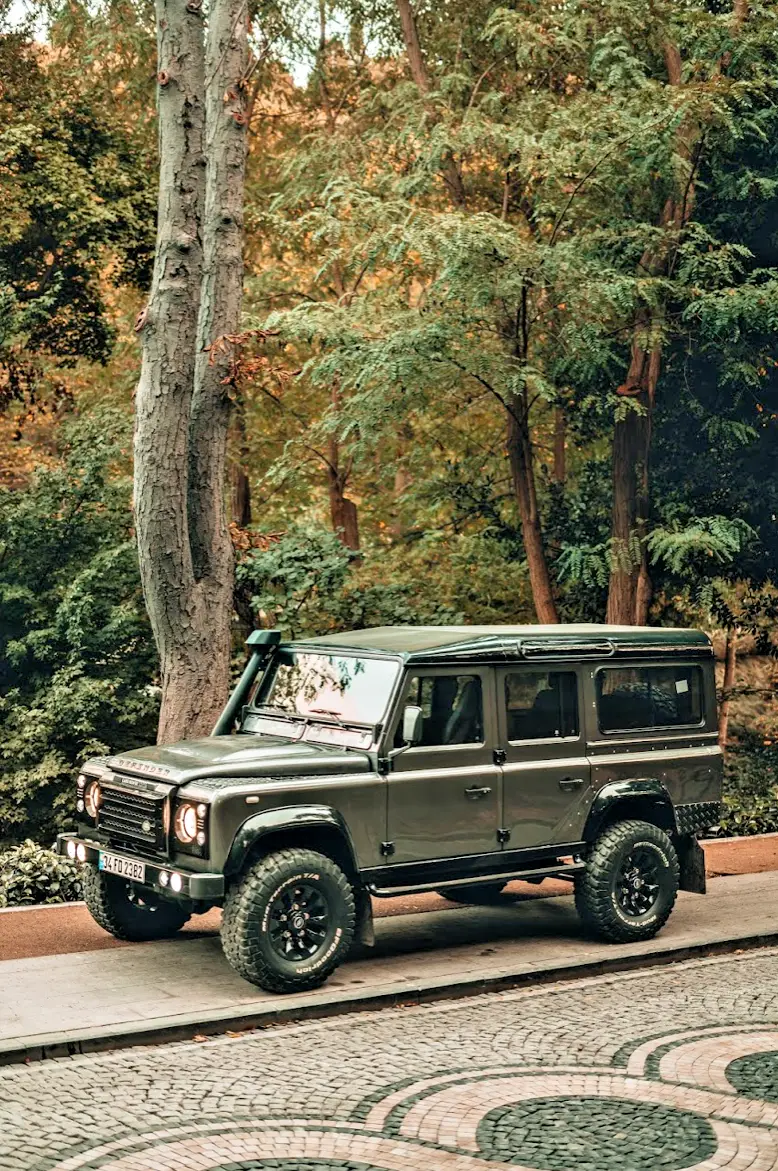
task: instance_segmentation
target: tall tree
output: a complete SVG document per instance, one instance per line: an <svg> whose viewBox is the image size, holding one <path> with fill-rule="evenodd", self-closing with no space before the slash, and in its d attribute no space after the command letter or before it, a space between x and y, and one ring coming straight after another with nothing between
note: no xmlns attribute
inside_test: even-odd
<svg viewBox="0 0 778 1171"><path fill-rule="evenodd" d="M247 12L244 0L215 0L208 13L206 38L200 0L157 0L160 181L156 254L150 299L137 322L142 335L143 359L136 400L135 507L142 582L161 663L163 695L158 736L162 742L210 731L228 690L233 577L231 548L225 518L224 483L232 355L230 339L239 329L242 280L242 203L245 150L244 80L247 64Z"/></svg>

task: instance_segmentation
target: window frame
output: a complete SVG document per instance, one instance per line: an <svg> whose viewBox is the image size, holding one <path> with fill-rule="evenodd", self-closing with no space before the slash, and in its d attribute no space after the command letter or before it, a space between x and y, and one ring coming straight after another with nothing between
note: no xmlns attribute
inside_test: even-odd
<svg viewBox="0 0 778 1171"><path fill-rule="evenodd" d="M394 710L385 727L380 754L384 757L391 753L394 761L393 770L404 771L411 765L415 768L427 767L426 759L440 755L444 757L470 754L473 760L461 762L462 766L481 763L491 756L496 740L496 728L494 722L494 673L492 668L479 664L459 664L448 667L433 665L413 665L408 665L398 690ZM410 701L409 692L413 679L442 676L477 677L481 680L481 696L483 711L483 737L480 741L455 744L406 746L397 751L394 747L394 738L398 727L402 721L404 708Z"/></svg>
<svg viewBox="0 0 778 1171"><path fill-rule="evenodd" d="M554 666L544 672L538 667L522 664L515 667L505 666L502 673L502 686L498 687L500 711L504 724L507 745L521 747L537 745L570 744L581 741L583 730L583 710L581 690L581 672L573 666L558 667ZM572 675L575 682L576 721L577 729L575 733L567 736L535 737L529 738L511 739L509 735L509 712L507 698L507 682L510 675L548 674L553 673Z"/></svg>
<svg viewBox="0 0 778 1171"><path fill-rule="evenodd" d="M596 667L592 675L594 707L599 735L610 738L637 736L666 735L670 733L683 734L692 731L704 730L707 726L707 706L705 673L701 664L686 662L669 663L665 662L609 664ZM605 672L618 670L627 671L686 670L690 672L697 671L700 683L699 690L701 709L701 716L699 721L693 723L644 725L628 728L605 729L602 724L600 703L601 695L598 680L599 676Z"/></svg>

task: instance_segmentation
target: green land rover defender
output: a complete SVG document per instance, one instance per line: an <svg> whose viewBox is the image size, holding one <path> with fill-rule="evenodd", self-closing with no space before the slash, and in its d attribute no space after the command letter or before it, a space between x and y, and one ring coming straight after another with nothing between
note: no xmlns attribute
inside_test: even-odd
<svg viewBox="0 0 778 1171"><path fill-rule="evenodd" d="M375 628L286 643L276 631L255 631L248 640L250 660L211 737L87 761L78 777L75 801L77 832L59 835L59 852L84 864L84 897L95 920L119 939L139 941L173 936L194 913L221 906L224 955L239 975L267 990L287 992L316 988L345 959L354 939L372 942L371 898L435 890L462 901L486 899L512 879L570 878L585 928L607 941L639 941L655 935L670 915L678 889L705 892L704 863L697 835L718 819L722 768L717 732L713 650L708 636L698 631L589 625Z"/></svg>

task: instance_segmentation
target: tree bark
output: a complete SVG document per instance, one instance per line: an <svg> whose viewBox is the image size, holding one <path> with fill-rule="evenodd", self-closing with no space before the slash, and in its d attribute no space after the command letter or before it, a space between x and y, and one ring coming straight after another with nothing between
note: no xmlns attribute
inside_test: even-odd
<svg viewBox="0 0 778 1171"><path fill-rule="evenodd" d="M649 526L649 459L653 410L662 357L661 343L656 337L657 321L644 311L638 314L633 337L631 361L626 381L617 393L633 396L644 409L642 417L631 411L614 423L613 457L612 564L607 607L607 622L642 625L646 623L652 594L652 588L645 542ZM688 164L688 178L684 189L666 200L658 222L664 233L658 247L648 249L641 258L639 269L649 277L668 272L681 233L691 217L695 199L695 178L701 134L700 127L682 121L675 134L678 153ZM682 60L678 47L669 40L662 45L668 84L673 87L683 86ZM748 0L735 0L732 15L732 32L737 34L749 11ZM727 62L722 60L716 67L719 71Z"/></svg>
<svg viewBox="0 0 778 1171"><path fill-rule="evenodd" d="M727 631L725 658L725 666L723 682L722 697L719 710L718 731L718 741L722 751L726 751L728 736L728 728L731 693L735 685L737 660L737 639L740 629L736 627Z"/></svg>
<svg viewBox="0 0 778 1171"><path fill-rule="evenodd" d="M240 307L242 218L242 169L245 149L240 84L245 65L246 23L238 0L226 0L210 10L207 53L203 44L203 21L198 0L158 0L160 189L156 257L149 305L141 316L143 359L136 399L135 508L142 582L161 665L162 699L158 737L161 743L211 731L228 690L232 601L232 552L225 520L224 477L229 404L223 383L232 368L229 346L202 351L219 336L236 332ZM206 120L208 161L207 177L204 157Z"/></svg>
<svg viewBox="0 0 778 1171"><path fill-rule="evenodd" d="M350 465L342 466L340 455L340 445L336 434L332 432L329 437L326 467L332 529L346 548L358 552L360 547L357 506L345 493L350 471ZM340 394L336 386L332 392L332 404L336 413L340 405Z"/></svg>
<svg viewBox="0 0 778 1171"><path fill-rule="evenodd" d="M415 84L422 94L428 94L432 87L425 60L421 49L415 17L410 0L397 0L410 71ZM461 207L465 206L466 198L461 174L452 155L447 154L443 164L443 178L450 196L456 206Z"/></svg>
<svg viewBox="0 0 778 1171"><path fill-rule="evenodd" d="M553 478L554 482L561 485L565 483L566 477L566 415L563 407L557 406L554 411L554 437L553 460Z"/></svg>
<svg viewBox="0 0 778 1171"><path fill-rule="evenodd" d="M180 705L179 691L197 683L199 663L209 650L199 626L198 601L192 597L193 577L187 518L188 422L194 372L202 261L200 222L204 198L203 107L204 61L202 14L182 0L157 0L159 89L158 96L160 175L156 253L149 302L136 327L142 330L142 366L136 397L134 502L141 574L147 607L161 660L163 698L160 731L169 727L171 711Z"/></svg>
<svg viewBox="0 0 778 1171"><path fill-rule="evenodd" d="M527 559L531 589L538 622L545 624L554 624L559 622L542 536L533 465L533 453L529 428L526 403L522 397L514 396L508 403L508 422L507 443L513 486L519 512L524 546Z"/></svg>

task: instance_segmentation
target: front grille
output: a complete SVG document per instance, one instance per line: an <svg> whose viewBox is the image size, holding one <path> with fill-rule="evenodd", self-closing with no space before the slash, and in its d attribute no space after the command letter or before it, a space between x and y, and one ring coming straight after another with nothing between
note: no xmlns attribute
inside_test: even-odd
<svg viewBox="0 0 778 1171"><path fill-rule="evenodd" d="M164 824L164 808L165 798L161 796L151 796L105 787L103 791L103 799L99 816L99 829L106 834L110 845L150 857L165 853L166 839Z"/></svg>

